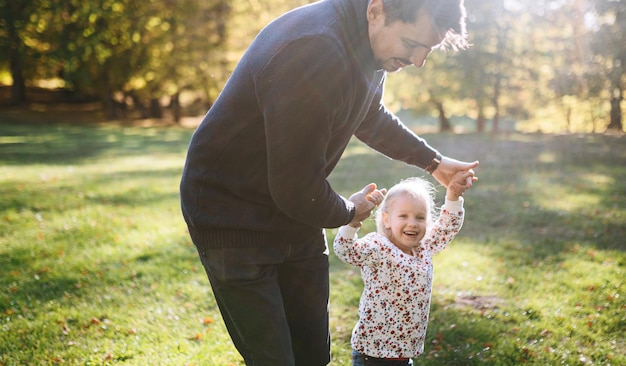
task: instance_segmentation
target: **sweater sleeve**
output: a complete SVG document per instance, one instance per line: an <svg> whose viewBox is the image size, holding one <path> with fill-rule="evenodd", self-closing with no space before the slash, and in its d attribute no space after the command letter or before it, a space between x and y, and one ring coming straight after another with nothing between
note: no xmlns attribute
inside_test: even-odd
<svg viewBox="0 0 626 366"><path fill-rule="evenodd" d="M438 151L432 147L423 139L418 136L401 122L398 117L386 109L382 102L383 84L381 84L377 98L375 98L366 119L361 125L356 133L357 138L365 143L369 146L392 159L402 161L419 167L423 169L429 165L435 157Z"/></svg>
<svg viewBox="0 0 626 366"><path fill-rule="evenodd" d="M314 227L338 227L351 221L356 211L352 202L334 192L327 179L327 144L331 137L333 119L337 106L341 105L346 83L340 79L350 76L347 64L341 62L340 51L332 41L323 37L305 38L288 43L276 52L255 77L255 90L265 123L268 169L268 181L270 193L275 203L284 213L298 221ZM311 60L320 60L323 62L311 62Z"/></svg>
<svg viewBox="0 0 626 366"><path fill-rule="evenodd" d="M333 242L333 249L338 258L346 263L350 263L349 254L352 246L357 239L357 233L359 229L348 225L339 228L336 236Z"/></svg>
<svg viewBox="0 0 626 366"><path fill-rule="evenodd" d="M459 197L459 201L452 201L446 200L441 209L441 214L425 238L425 245L430 248L432 255L436 254L445 248L454 238L459 232L463 224L464 218L463 197Z"/></svg>
<svg viewBox="0 0 626 366"><path fill-rule="evenodd" d="M361 267L365 265L372 267L376 266L380 259L381 245L381 237L376 232L372 232L361 238L357 237L358 229L347 225L339 228L337 235L333 242L333 249L338 258L344 262L353 265Z"/></svg>

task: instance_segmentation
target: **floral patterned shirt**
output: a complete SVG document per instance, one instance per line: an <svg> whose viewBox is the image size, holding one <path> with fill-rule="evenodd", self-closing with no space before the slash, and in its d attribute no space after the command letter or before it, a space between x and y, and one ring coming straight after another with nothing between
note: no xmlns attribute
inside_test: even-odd
<svg viewBox="0 0 626 366"><path fill-rule="evenodd" d="M458 201L446 201L441 210L441 215L429 229L416 250L410 256L392 244L386 236L373 232L358 240L357 235L358 229L350 226L341 226L334 241L334 251L342 261L360 267L364 283L364 287L359 306L359 320L353 330L351 341L353 349L363 354L378 358L411 358L423 353L429 313L433 275L432 256L442 250L456 235L462 226L464 217L463 198L459 197Z"/></svg>

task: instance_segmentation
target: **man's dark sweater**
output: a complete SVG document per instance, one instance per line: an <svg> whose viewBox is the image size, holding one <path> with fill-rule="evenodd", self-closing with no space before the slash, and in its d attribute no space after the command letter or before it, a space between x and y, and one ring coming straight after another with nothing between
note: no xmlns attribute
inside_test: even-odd
<svg viewBox="0 0 626 366"><path fill-rule="evenodd" d="M376 67L369 41L366 14L368 0L326 0L294 10L277 19L262 30L246 52L219 96L192 137L181 183L182 211L195 244L213 248L265 246L291 242L321 234L321 228L339 227L350 222L354 215L354 205L333 191L327 179L353 135L374 149L394 159L425 168L436 155L436 151L409 130L384 107L381 100L385 73Z"/></svg>

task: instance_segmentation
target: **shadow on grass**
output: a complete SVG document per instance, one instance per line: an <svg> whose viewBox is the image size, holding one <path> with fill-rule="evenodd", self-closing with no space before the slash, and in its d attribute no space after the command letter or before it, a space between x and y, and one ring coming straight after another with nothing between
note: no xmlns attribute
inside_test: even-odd
<svg viewBox="0 0 626 366"><path fill-rule="evenodd" d="M6 182L0 182L0 191L5 198L0 203L0 212L20 212L27 210L37 213L69 211L86 207L96 204L110 206L123 206L136 207L150 205L169 199L177 199L178 193L175 186L163 192L156 192L143 186L128 186L127 181L147 180L154 184L160 180L170 180L174 177L179 177L183 168L168 169L138 170L131 172L119 172L95 175L91 178L82 180L80 187L77 191L75 182L56 184L41 183L35 184L31 181L17 179ZM117 184L119 188L113 188L111 192L103 192L98 190L99 187L115 187ZM62 196L61 206L58 198Z"/></svg>
<svg viewBox="0 0 626 366"><path fill-rule="evenodd" d="M141 278L143 273L166 273L183 259L163 248L156 252L122 255L124 262L108 261L106 257L120 254L101 254L102 247L128 247L129 243L119 243L118 225L131 232L142 224L131 217L136 210L151 208L162 210L164 204L172 203L172 210L177 210L178 193L177 185L182 169L182 159L192 132L181 128L147 128L110 126L21 123L13 122L0 124L0 164L10 171L12 166L26 167L30 165L80 165L95 160L99 163L118 158L172 155L181 158L181 167L169 168L131 165L132 171L122 171L86 173L78 168L58 180L35 180L16 176L0 181L0 239L20 240L19 244L10 243L0 250L0 282L7 284L0 296L0 314L29 308L33 304L98 293L97 286L118 285Z"/></svg>
<svg viewBox="0 0 626 366"><path fill-rule="evenodd" d="M0 163L4 165L29 165L34 164L67 165L79 164L90 159L137 156L153 153L184 153L192 133L191 130L175 127L170 128L132 127L80 125L0 123Z"/></svg>
<svg viewBox="0 0 626 366"><path fill-rule="evenodd" d="M204 279L202 266L196 254L195 247L186 243L188 239L182 236L175 238L159 238L141 251L131 249L132 243L123 243L115 244L115 238L107 233L107 227L100 230L90 230L90 236L99 238L88 243L73 242L71 238L66 239L68 245L64 248L55 245L54 251L45 248L46 241L42 240L39 244L13 248L0 257L1 279L8 287L6 292L0 293L0 314L28 314L38 306L52 301L67 302L77 299L88 302L97 300L102 301L101 297L112 295L111 291L123 293L132 290L139 293L150 290L153 286L163 283L176 287L185 287L190 281L188 273L192 272ZM112 253L106 247L112 246L118 248Z"/></svg>
<svg viewBox="0 0 626 366"><path fill-rule="evenodd" d="M626 250L626 220L623 210L626 205L626 180L626 138L599 135L589 136L520 135L509 138L496 138L480 135L455 136L442 134L425 136L430 144L450 156L465 161L480 160L481 164L477 170L479 180L466 195L467 218L460 235L481 239L487 242L497 242L499 238L513 238L534 249L525 254L535 259L556 254L572 243L594 246L599 249ZM330 179L334 187L346 197L371 181L382 187L388 187L410 176L422 176L436 183L432 178L417 168L389 160L368 150L359 143L353 142ZM442 202L445 189L439 188L438 202Z"/></svg>
<svg viewBox="0 0 626 366"><path fill-rule="evenodd" d="M559 256L576 246L625 252L626 222L624 211L626 203L626 170L626 139L603 136L573 136L523 135L501 138L476 135L426 135L431 144L450 156L463 160L480 160L479 181L466 196L467 219L460 234L488 247L504 268L512 268L521 263L529 265L523 271L534 272L533 262L559 262ZM115 221L127 208L156 206L166 201L176 202L177 189L144 189L141 179L172 185L172 178L180 175L179 168L153 169L147 168L135 171L95 174L91 177L81 177L81 182L36 183L18 178L0 184L0 211L3 215L0 230L24 233L29 227L34 229L19 247L13 246L0 256L1 278L6 290L0 294L0 313L25 311L34 304L75 297L83 299L99 295L109 287L124 291L129 283L147 287L154 283L185 281L181 273L196 265L202 271L193 248L164 242L172 238L158 239L159 246L124 254L104 255L99 251L104 245L116 246ZM175 128L171 129L17 124L0 125L0 165L16 166L37 164L64 165L81 164L90 160L169 153L183 156L192 131ZM523 310L515 319L490 314L490 310L459 308L454 304L434 302L427 342L427 351L441 352L418 359L418 364L478 365L492 363L490 347L499 339L501 330L514 328L539 312ZM408 176L425 174L416 168L391 161L352 144L330 179L334 188L347 197L371 181L387 188ZM36 237L39 224L36 214L61 213L67 217L81 215L81 209L88 206L114 208L96 219L105 219L102 225L92 229L87 223L53 230L49 239L56 244L53 249ZM496 364L506 365L524 363L526 338L517 343L500 344ZM349 270L354 281L344 285L348 287L355 284L359 275L331 255L331 276L344 280ZM353 306L358 305L358 296L350 294L346 299ZM122 221L123 226L138 225ZM182 236L172 240L190 240Z"/></svg>

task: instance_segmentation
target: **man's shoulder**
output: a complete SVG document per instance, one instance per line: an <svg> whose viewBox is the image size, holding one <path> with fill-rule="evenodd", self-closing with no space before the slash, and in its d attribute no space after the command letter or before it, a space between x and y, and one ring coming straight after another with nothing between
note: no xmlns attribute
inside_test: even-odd
<svg viewBox="0 0 626 366"><path fill-rule="evenodd" d="M267 50L267 48L277 51L277 48L283 48L287 45L305 45L308 47L326 47L334 45L339 49L343 49L342 40L340 36L341 28L339 15L329 6L321 2L293 10L276 19L266 26L259 34L251 46Z"/></svg>

